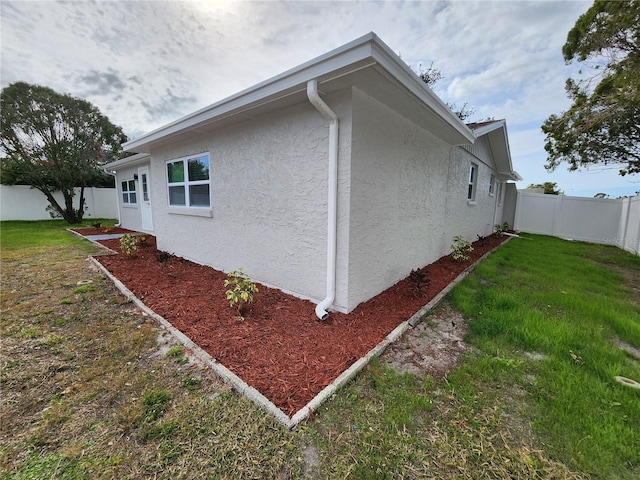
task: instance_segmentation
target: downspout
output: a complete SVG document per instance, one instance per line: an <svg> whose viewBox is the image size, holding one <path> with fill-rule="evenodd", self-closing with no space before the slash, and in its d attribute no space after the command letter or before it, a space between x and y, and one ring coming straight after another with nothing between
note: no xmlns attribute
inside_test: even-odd
<svg viewBox="0 0 640 480"><path fill-rule="evenodd" d="M113 226L118 227L122 226L121 225L121 221L120 204L119 197L117 191L118 191L117 174L114 172L109 171L105 168L102 169L104 173L114 177L114 180L116 192L117 211L118 217L118 222Z"/></svg>
<svg viewBox="0 0 640 480"><path fill-rule="evenodd" d="M337 240L337 206L338 184L338 117L320 97L318 93L317 80L310 80L307 84L307 95L310 102L325 118L329 123L329 144L328 167L328 215L327 238L327 266L326 270L327 282L326 298L321 301L315 308L315 313L320 320L326 320L329 314L327 309L335 301L336 287L336 262Z"/></svg>

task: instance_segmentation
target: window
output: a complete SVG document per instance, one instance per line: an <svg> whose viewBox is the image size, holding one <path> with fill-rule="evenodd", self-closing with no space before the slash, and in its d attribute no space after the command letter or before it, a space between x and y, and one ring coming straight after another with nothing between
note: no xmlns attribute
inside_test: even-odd
<svg viewBox="0 0 640 480"><path fill-rule="evenodd" d="M476 187L478 171L478 167L475 163L471 163L469 171L468 196L467 194L467 200L471 202L475 201Z"/></svg>
<svg viewBox="0 0 640 480"><path fill-rule="evenodd" d="M131 180L121 181L122 198L123 204L137 204L136 196L135 179L129 179Z"/></svg>
<svg viewBox="0 0 640 480"><path fill-rule="evenodd" d="M168 197L170 206L189 207L210 207L210 188L209 165L209 154L202 154L197 156L174 160L167 162Z"/></svg>
<svg viewBox="0 0 640 480"><path fill-rule="evenodd" d="M489 194L490 196L494 196L495 186L495 176L492 174L490 177L489 190Z"/></svg>

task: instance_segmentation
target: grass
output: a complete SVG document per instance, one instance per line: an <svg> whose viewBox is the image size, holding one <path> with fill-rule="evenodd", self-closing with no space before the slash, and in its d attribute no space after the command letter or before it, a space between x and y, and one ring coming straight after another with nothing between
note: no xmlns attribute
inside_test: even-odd
<svg viewBox="0 0 640 480"><path fill-rule="evenodd" d="M512 379L525 391L533 409L531 417L535 430L547 446L547 451L571 467L595 476L606 478L632 478L640 463L640 406L638 391L615 382L616 375L640 380L640 363L615 345L615 338L636 347L640 344L640 300L637 294L633 302L622 273L607 266L613 264L640 272L640 259L615 248L568 242L549 237L535 236L532 241L512 241L477 268L472 276L451 293L452 304L471 319L469 341L487 355L500 350L507 359L523 363ZM500 375L491 375L478 363L470 370L471 376L485 376L493 383L501 382ZM526 352L538 354L541 360L531 360Z"/></svg>
<svg viewBox="0 0 640 480"><path fill-rule="evenodd" d="M640 379L638 361L615 346L613 340L640 347L640 314L637 295L628 283L640 274L640 260L617 249L534 236L532 240L513 240L486 260L447 299L469 318L472 352L443 379L399 373L381 357L319 409L314 419L301 424L295 432L286 431L251 403L228 390L204 367L183 360L187 353L179 344L162 351L157 340L166 334L148 317L142 315L84 260L94 248L65 231L65 224L54 222L4 222L0 225L2 261L0 379L3 406L0 410L0 479L279 478L407 479L411 478L632 479L640 475L640 403L637 391L612 381L615 374ZM78 280L92 280L81 287Z"/></svg>
<svg viewBox="0 0 640 480"><path fill-rule="evenodd" d="M87 246L87 242L69 234L65 230L66 228L81 227L87 227L97 222L101 223L105 226L111 226L115 224L115 220L101 219L86 219L79 225L69 225L63 220L25 221L4 221L0 223L0 242L3 252L34 247L76 244Z"/></svg>

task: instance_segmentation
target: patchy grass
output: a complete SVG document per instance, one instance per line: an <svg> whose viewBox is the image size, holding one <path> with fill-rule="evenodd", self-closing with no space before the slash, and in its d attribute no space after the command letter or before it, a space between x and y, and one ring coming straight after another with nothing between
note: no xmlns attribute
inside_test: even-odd
<svg viewBox="0 0 640 480"><path fill-rule="evenodd" d="M50 222L29 222L23 234L15 221L10 236L2 223L2 260L0 382L3 396L0 414L0 479L221 478L475 479L479 478L516 479L637 478L640 446L632 433L640 430L637 392L611 381L613 374L637 378L637 360L612 346L611 337L638 347L638 309L628 282L639 265L621 251L537 237L532 241L512 241L487 260L452 293L451 300L471 320L469 341L476 347L444 380L398 373L383 358L375 362L293 433L285 430L248 401L227 390L209 370L187 359L187 351L178 344L157 344L167 334L126 300L84 258L94 248ZM37 234L41 227L52 240L20 243L14 239ZM93 282L78 286L80 279Z"/></svg>
<svg viewBox="0 0 640 480"><path fill-rule="evenodd" d="M565 241L549 237L531 236L532 240L512 241L477 268L472 276L452 292L451 298L455 306L471 319L469 341L483 352L483 357L473 362L470 375L498 385L514 383L526 393L525 399L531 407L530 419L536 432L547 446L548 452L571 467L599 478L638 478L640 461L640 405L638 391L614 381L617 375L640 380L640 361L619 348L613 340L618 339L637 348L640 344L640 302L633 288L619 271L608 266L612 262L631 271L640 271L640 259L618 249ZM485 368L483 359L495 356L500 352L499 356L514 365L513 374L505 378L502 372Z"/></svg>
<svg viewBox="0 0 640 480"><path fill-rule="evenodd" d="M36 235L42 226L53 245L27 240L21 247L3 240L7 230L2 223L2 346L0 350L2 405L0 412L0 478L9 479L213 478L296 478L302 467L295 436L283 429L251 403L229 392L208 369L193 363L177 362L184 354L182 347L174 347L172 356L160 355L157 340L162 330L119 294L85 259L92 246L63 230L67 226L56 222L29 222L25 233L13 236ZM90 288L78 288L77 281L91 279Z"/></svg>

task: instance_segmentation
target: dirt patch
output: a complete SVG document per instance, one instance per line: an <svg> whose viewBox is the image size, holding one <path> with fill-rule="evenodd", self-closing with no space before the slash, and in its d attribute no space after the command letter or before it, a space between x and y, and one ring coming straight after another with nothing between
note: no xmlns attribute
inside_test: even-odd
<svg viewBox="0 0 640 480"><path fill-rule="evenodd" d="M616 337L611 340L616 346L627 353L636 360L640 360L640 348L637 348L627 343Z"/></svg>
<svg viewBox="0 0 640 480"><path fill-rule="evenodd" d="M427 374L437 379L441 378L454 367L461 355L470 348L463 340L467 330L467 325L463 316L458 312L452 309L449 304L445 302L425 318L413 329L408 330L403 337L403 341L392 344L382 356L393 365L399 372L406 372L418 375Z"/></svg>
<svg viewBox="0 0 640 480"><path fill-rule="evenodd" d="M636 304L640 306L640 271L631 269L619 268L618 270L622 273L626 281L629 286L631 297L636 303Z"/></svg>
<svg viewBox="0 0 640 480"><path fill-rule="evenodd" d="M423 268L430 282L417 297L409 279L404 279L348 314L333 313L327 321L319 322L314 315L314 303L293 297L275 289L260 286L251 309L245 314L246 320L239 323L237 311L229 307L224 294L224 273L157 251L154 237L147 237L149 244L132 257L120 254L97 257L99 261L151 309L162 316L213 357L262 393L287 414L293 415L352 364L380 342L399 324L410 317L458 276L470 263L457 263L448 255ZM470 262L474 261L506 239L490 236L481 244L476 241ZM106 240L99 243L119 252L119 240Z"/></svg>

